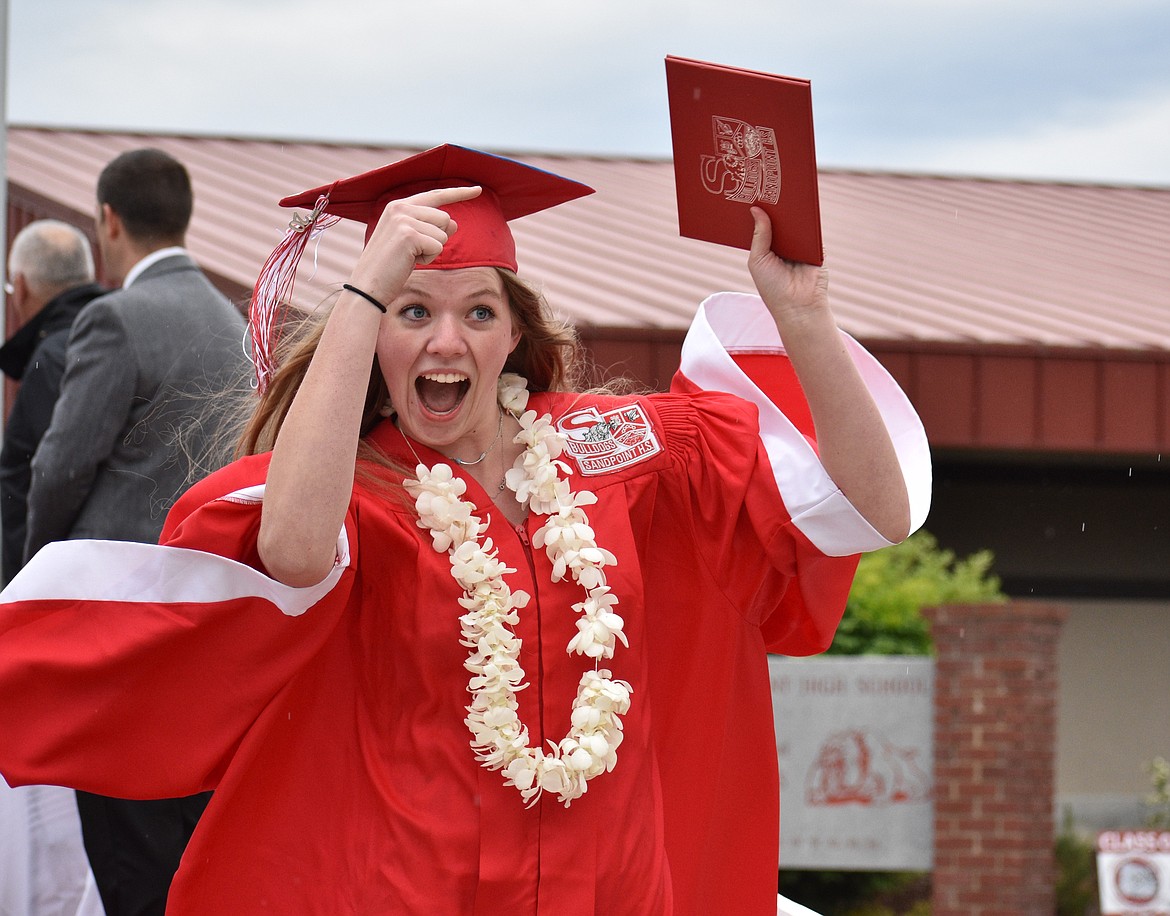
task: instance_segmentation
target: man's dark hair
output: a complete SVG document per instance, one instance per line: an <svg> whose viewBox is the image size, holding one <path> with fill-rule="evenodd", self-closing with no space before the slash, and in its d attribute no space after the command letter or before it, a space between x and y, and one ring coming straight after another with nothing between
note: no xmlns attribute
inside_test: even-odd
<svg viewBox="0 0 1170 916"><path fill-rule="evenodd" d="M177 244L183 241L191 215L193 200L190 178L184 166L170 155L160 150L147 148L121 153L104 168L97 182L97 200L99 205L107 204L118 216L131 237L142 242Z"/></svg>

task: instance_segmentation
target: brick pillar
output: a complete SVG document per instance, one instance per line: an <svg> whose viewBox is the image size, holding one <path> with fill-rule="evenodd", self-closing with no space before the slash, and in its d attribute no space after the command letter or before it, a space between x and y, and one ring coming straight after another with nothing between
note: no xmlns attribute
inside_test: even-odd
<svg viewBox="0 0 1170 916"><path fill-rule="evenodd" d="M936 649L934 736L935 799L932 916L1051 916L1055 909L1054 818L1054 777L1057 686L1057 638L1066 613L1063 608L1031 602L948 606L926 610Z"/></svg>

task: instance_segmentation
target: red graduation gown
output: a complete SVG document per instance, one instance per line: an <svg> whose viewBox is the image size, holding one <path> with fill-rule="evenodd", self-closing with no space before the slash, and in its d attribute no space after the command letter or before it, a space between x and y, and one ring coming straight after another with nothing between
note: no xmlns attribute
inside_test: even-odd
<svg viewBox="0 0 1170 916"><path fill-rule="evenodd" d="M51 545L29 580L5 593L0 620L0 768L13 783L58 783L118 797L164 797L216 790L173 884L167 913L688 914L776 912L778 776L765 651L808 655L829 645L851 581L855 556L829 557L794 524L789 506L805 498L778 490L775 458L762 445L756 406L732 395L702 392L680 375L673 394L634 398L534 395L529 406L558 419L590 407L609 417L631 416L653 444L636 457L589 476L573 458L571 486L593 490L599 501L586 509L600 544L618 557L608 575L629 640L609 666L634 689L616 769L591 781L586 795L565 808L550 794L526 810L517 791L475 762L463 718L468 696L455 581L407 502L360 482L351 501L333 575L314 590L287 589L262 575L254 548L267 455L241 460L194 487L172 511L162 538L166 547L78 542ZM527 545L541 518L513 530L471 477L467 488L517 588L534 596L517 626L529 686L517 695L533 743L563 737L584 659L566 654L582 590L572 582L552 583L546 554ZM411 467L415 459L400 432L385 422L370 437L390 456ZM66 581L38 581L53 558L71 565ZM414 445L428 465L442 456Z"/></svg>

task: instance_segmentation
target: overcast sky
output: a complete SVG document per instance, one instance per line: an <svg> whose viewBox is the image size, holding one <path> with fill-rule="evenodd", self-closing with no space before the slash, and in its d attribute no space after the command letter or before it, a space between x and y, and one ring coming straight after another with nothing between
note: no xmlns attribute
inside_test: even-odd
<svg viewBox="0 0 1170 916"><path fill-rule="evenodd" d="M1170 186L1170 4L1165 0L579 0L437 0L429 3L392 0L9 0L7 111L9 123L428 146L447 141L499 151L669 156L663 57L674 54L811 79L819 163L831 167Z"/></svg>

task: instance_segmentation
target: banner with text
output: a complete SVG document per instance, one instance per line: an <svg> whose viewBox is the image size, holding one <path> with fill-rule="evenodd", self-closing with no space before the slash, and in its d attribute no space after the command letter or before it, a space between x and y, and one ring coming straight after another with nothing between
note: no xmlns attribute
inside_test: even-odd
<svg viewBox="0 0 1170 916"><path fill-rule="evenodd" d="M883 870L930 870L933 850L932 800L933 778L933 660L927 657L889 656L826 657L801 659L771 656L770 667L781 786L781 868L802 869Z"/></svg>

